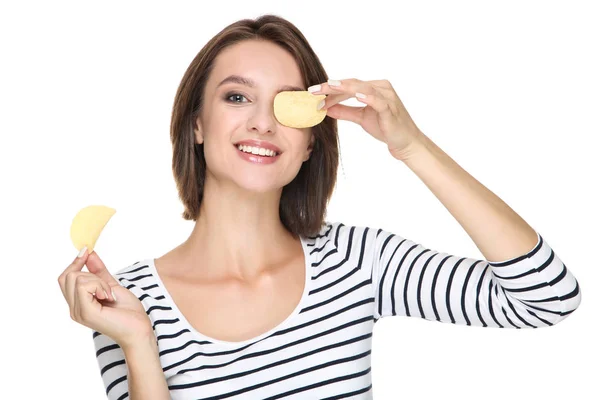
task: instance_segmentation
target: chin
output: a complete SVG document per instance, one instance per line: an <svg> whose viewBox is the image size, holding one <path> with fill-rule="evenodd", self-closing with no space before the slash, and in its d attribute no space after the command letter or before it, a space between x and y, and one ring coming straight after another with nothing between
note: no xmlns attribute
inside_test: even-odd
<svg viewBox="0 0 600 400"><path fill-rule="evenodd" d="M259 177L257 176L236 176L235 182L239 187L251 192L260 193L266 193L276 191L282 188L285 185L273 179L270 179L266 176Z"/></svg>
<svg viewBox="0 0 600 400"><path fill-rule="evenodd" d="M252 192L263 193L271 192L280 190L289 183L292 182L296 175L288 177L282 181L282 176L274 177L270 176L267 174L260 176L255 171L247 174L242 173L234 179L238 186Z"/></svg>

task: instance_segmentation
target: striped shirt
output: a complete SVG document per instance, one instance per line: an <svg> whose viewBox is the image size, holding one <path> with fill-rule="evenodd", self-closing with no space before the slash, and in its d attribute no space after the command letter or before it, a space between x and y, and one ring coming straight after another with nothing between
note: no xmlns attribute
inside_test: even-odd
<svg viewBox="0 0 600 400"><path fill-rule="evenodd" d="M339 222L326 222L317 236L300 237L305 255L306 276L304 292L295 310L276 327L254 338L239 342L229 342L207 337L193 328L176 306L157 273L152 258L140 261L118 271L114 277L141 300L154 327L160 360L172 399L350 399L372 399L371 362L372 334L374 325L380 318L390 316L411 316L439 322L494 328L528 328L549 327L563 320L578 307L582 297L578 282L539 233L536 246L522 256L500 262L461 257L435 251L395 234L379 229L345 225ZM101 375L109 399L128 399L127 367L122 349L109 337L94 330L93 339Z"/></svg>

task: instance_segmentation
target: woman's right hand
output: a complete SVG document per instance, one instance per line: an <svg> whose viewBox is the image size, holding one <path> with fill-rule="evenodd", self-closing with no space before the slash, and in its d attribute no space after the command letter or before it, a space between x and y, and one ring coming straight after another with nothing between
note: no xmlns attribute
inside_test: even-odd
<svg viewBox="0 0 600 400"><path fill-rule="evenodd" d="M123 348L132 345L153 335L152 325L143 305L137 297L127 289L121 286L117 280L111 275L95 251L88 255L87 249L81 258L77 257L63 272L58 279L63 295L69 306L71 318L75 321L110 337ZM81 271L85 263L90 272ZM112 297L113 290L117 300Z"/></svg>

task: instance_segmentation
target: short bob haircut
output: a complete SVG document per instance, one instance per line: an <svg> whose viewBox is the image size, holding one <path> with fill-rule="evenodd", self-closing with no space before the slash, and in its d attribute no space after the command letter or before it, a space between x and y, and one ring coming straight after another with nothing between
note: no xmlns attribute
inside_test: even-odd
<svg viewBox="0 0 600 400"><path fill-rule="evenodd" d="M186 220L196 221L199 216L206 175L206 164L203 144L197 144L194 135L195 122L202 109L205 87L217 56L221 50L245 40L263 40L273 42L288 52L295 58L302 75L303 82L306 87L326 81L328 77L319 59L299 29L284 18L270 14L260 16L256 19L244 19L233 23L226 27L208 42L195 57L185 72L175 96L172 112L170 128L170 136L173 149L172 168L179 196L185 207L182 217ZM339 149L337 121L327 115L321 123L311 128L315 139L310 158L303 163L296 177L282 189L279 210L281 222L294 235L311 236L316 235L325 223L326 209L336 184Z"/></svg>

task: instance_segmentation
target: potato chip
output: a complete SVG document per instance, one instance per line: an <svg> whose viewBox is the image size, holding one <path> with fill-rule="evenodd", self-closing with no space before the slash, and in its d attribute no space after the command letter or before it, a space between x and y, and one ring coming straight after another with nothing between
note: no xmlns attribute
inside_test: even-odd
<svg viewBox="0 0 600 400"><path fill-rule="evenodd" d="M274 114L278 121L283 125L295 128L305 128L314 126L323 121L327 113L326 110L317 110L317 107L321 100L325 99L327 95L315 95L307 91L282 91L275 96L274 103Z"/></svg>
<svg viewBox="0 0 600 400"><path fill-rule="evenodd" d="M88 249L88 254L92 253L97 240L108 221L115 214L116 210L110 207L99 205L92 205L83 208L77 213L72 222L70 232L71 239L75 247L80 250L86 245Z"/></svg>

